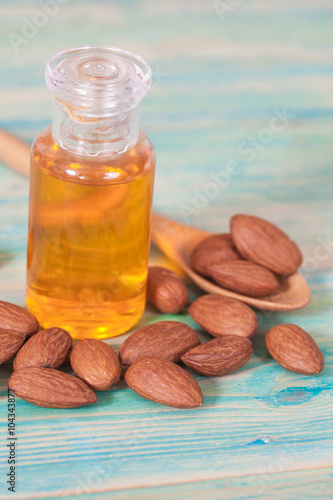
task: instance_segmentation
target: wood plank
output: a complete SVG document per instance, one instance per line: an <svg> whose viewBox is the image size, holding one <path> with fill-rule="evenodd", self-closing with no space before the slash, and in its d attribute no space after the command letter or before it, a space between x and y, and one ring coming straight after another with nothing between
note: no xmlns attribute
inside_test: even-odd
<svg viewBox="0 0 333 500"><path fill-rule="evenodd" d="M220 500L222 495L225 500L241 499L246 500L252 498L263 500L267 499L278 500L282 498L312 500L317 497L326 500L332 499L333 471L331 467L322 469L308 470L289 473L277 473L238 477L208 481L194 481L186 483L172 484L157 487L153 489L149 487L116 491L92 492L79 496L84 500L101 500L111 498L115 500L167 500L171 497L176 500L202 500ZM62 500L69 500L73 496L64 496ZM60 497L43 497L50 499Z"/></svg>

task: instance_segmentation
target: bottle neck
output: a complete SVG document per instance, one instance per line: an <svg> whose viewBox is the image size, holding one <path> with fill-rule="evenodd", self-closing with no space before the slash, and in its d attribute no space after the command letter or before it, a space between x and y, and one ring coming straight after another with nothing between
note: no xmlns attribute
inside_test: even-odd
<svg viewBox="0 0 333 500"><path fill-rule="evenodd" d="M100 112L95 111L92 113L83 108L74 108L59 99L54 98L53 112L52 133L54 141L62 148L78 155L91 156L115 156L131 149L138 141L139 124L140 104L129 110L113 112L111 113L104 110Z"/></svg>

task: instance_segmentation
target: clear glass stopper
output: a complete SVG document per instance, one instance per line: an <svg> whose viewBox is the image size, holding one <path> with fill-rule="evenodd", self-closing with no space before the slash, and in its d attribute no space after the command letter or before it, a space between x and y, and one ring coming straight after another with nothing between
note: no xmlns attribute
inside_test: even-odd
<svg viewBox="0 0 333 500"><path fill-rule="evenodd" d="M132 53L115 48L107 47L81 47L67 50L55 55L46 65L46 82L55 97L52 130L53 138L58 145L77 154L100 156L117 154L128 150L136 144L138 136L139 110L140 101L149 90L151 82L151 70L148 64L140 57Z"/></svg>

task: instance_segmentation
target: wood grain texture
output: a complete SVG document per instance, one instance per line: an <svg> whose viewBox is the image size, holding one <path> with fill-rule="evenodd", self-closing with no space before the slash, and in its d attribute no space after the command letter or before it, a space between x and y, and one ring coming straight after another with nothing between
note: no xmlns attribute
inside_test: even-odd
<svg viewBox="0 0 333 500"><path fill-rule="evenodd" d="M229 217L235 213L250 213L270 219L293 237L305 257L301 271L309 283L314 297L307 309L288 313L259 313L260 334L254 340L254 357L238 372L217 380L194 375L204 394L204 406L188 411L161 407L136 395L122 382L118 389L99 394L99 402L92 407L64 410L38 408L17 399L18 473L17 494L9 497L20 500L68 498L87 500L122 499L241 499L328 499L332 497L333 412L333 206L332 137L333 98L332 55L332 4L326 0L305 0L301 2L262 0L240 3L224 14L216 7L229 2L128 0L120 2L70 0L15 53L7 34L21 34L24 16L31 20L40 4L19 0L11 3L0 1L0 126L30 141L51 120L51 97L44 83L44 69L47 58L66 47L90 44L112 45L135 51L150 61L154 76L152 91L143 102L141 126L157 147L158 159L154 209L170 218L215 232L227 232ZM24 306L25 266L28 182L0 165L0 298ZM269 357L264 344L264 334L277 323L297 323L312 335L325 355L325 367L321 375L308 377L286 372ZM0 500L9 498L3 474L7 473L6 429L7 409L6 386L11 370L10 362L1 367ZM179 316L160 315L149 306L139 325L167 319L183 321L196 329L204 341L210 337L200 331L186 311ZM156 248L152 248L150 264L175 268ZM199 289L189 284L190 301L199 296ZM108 341L117 351L125 336Z"/></svg>
<svg viewBox="0 0 333 500"><path fill-rule="evenodd" d="M115 500L168 500L172 498L176 500L219 500L223 499L228 500L254 498L259 500L289 498L301 498L305 500L312 500L319 497L324 500L332 500L332 469L325 468L316 470L287 473L271 473L258 476L245 476L206 481L195 481L188 483L171 484L152 488L147 487L143 488L128 489L124 492L110 492L88 493L81 496L82 500L107 500L111 498ZM74 497L65 496L62 500L69 500ZM288 498L284 495L288 490ZM57 497L47 497L53 499Z"/></svg>

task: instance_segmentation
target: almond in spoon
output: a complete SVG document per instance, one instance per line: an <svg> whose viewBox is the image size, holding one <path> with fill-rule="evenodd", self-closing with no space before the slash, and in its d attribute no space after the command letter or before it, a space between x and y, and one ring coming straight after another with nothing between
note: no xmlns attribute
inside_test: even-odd
<svg viewBox="0 0 333 500"><path fill-rule="evenodd" d="M177 365L169 361L163 359L148 357L143 357L134 362L129 368L125 375L125 379L130 388L142 397L163 405L179 408L190 408L200 406L203 400L202 393L200 387L193 377L183 369Z"/></svg>
<svg viewBox="0 0 333 500"><path fill-rule="evenodd" d="M198 273L206 277L210 277L209 267L211 266L228 260L241 259L241 257L233 243L230 234L214 234L205 239L198 244L193 251L191 257L191 267Z"/></svg>
<svg viewBox="0 0 333 500"><path fill-rule="evenodd" d="M230 222L231 234L234 243L238 251L245 259L250 260L263 266L278 274L286 276L296 272L302 261L302 255L297 245L281 230L273 224L265 220L258 217L247 215L239 214L232 217Z"/></svg>
<svg viewBox="0 0 333 500"><path fill-rule="evenodd" d="M275 275L266 268L252 262L243 260L234 260L214 265L209 268L212 277L218 284L227 289L251 297L263 297L271 294L279 288L279 283Z"/></svg>

